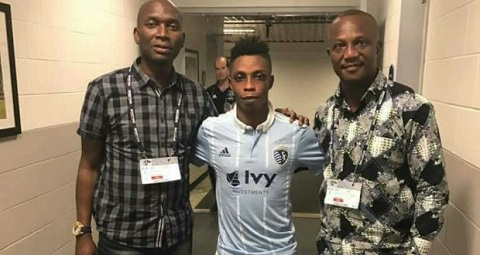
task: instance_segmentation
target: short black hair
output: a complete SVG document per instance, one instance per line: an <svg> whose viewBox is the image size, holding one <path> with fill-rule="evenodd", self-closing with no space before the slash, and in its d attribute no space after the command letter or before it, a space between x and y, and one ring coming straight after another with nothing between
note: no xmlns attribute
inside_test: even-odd
<svg viewBox="0 0 480 255"><path fill-rule="evenodd" d="M271 72L272 70L272 63L267 42L261 40L259 36L251 36L247 35L239 39L231 50L230 53L230 64L233 64L235 60L239 57L244 56L250 56L257 55L262 57L266 60Z"/></svg>

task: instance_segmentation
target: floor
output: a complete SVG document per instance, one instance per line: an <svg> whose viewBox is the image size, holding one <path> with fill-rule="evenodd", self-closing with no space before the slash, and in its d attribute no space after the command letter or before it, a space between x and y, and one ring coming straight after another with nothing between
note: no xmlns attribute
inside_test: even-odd
<svg viewBox="0 0 480 255"><path fill-rule="evenodd" d="M193 255L214 255L216 250L216 246L218 234L218 227L216 214L207 209L194 209L195 215L194 222L193 251ZM298 243L297 250L297 255L316 255L315 239L319 228L319 215L316 213L293 213L293 219L296 231L295 237ZM205 177L206 167L199 168L191 167L191 182L197 181L198 183L193 189L190 196L193 209L211 189L211 185L208 176ZM303 185L312 190L301 190L301 193L307 192L312 194L313 198L303 199L298 195L292 194L292 203L296 203L300 205L303 203L310 203L316 199L317 186L313 187L307 187L310 185ZM198 180L203 177L200 183ZM300 187L298 186L292 185L292 187ZM291 193L295 193L294 189Z"/></svg>

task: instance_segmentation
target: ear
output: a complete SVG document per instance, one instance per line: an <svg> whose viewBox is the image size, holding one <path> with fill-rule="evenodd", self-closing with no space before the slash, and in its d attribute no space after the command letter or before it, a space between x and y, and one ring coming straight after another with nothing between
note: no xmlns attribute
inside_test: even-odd
<svg viewBox="0 0 480 255"><path fill-rule="evenodd" d="M186 39L186 35L184 31L182 34L182 44L181 42L182 48L186 45L184 45Z"/></svg>
<svg viewBox="0 0 480 255"><path fill-rule="evenodd" d="M269 90L273 87L274 81L274 75L271 75L270 83L269 86Z"/></svg>
<svg viewBox="0 0 480 255"><path fill-rule="evenodd" d="M140 40L139 35L138 29L139 28L135 27L133 32L134 38L135 41L138 46Z"/></svg>
<svg viewBox="0 0 480 255"><path fill-rule="evenodd" d="M382 41L378 41L376 46L376 50L377 54L379 54L381 49L382 49L383 45L383 42Z"/></svg>

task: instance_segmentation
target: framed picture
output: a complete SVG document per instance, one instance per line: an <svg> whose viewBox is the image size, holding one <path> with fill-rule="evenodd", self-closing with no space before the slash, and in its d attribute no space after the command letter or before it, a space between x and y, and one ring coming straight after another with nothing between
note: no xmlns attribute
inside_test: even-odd
<svg viewBox="0 0 480 255"><path fill-rule="evenodd" d="M13 40L12 22L11 15L10 5L2 3L0 3L0 137L16 135L21 133L20 117L18 99L14 49Z"/></svg>
<svg viewBox="0 0 480 255"><path fill-rule="evenodd" d="M200 83L199 61L199 52L195 50L185 48L185 75L190 79L198 84Z"/></svg>

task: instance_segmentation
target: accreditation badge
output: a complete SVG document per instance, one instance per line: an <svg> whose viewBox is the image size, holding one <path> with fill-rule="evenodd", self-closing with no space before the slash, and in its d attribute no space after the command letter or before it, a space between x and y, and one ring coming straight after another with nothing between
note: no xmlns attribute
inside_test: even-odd
<svg viewBox="0 0 480 255"><path fill-rule="evenodd" d="M148 184L163 183L168 182L177 181L181 179L180 169L178 163L178 157L165 157L163 158L141 159L139 165L140 163L140 169L142 184Z"/></svg>
<svg viewBox="0 0 480 255"><path fill-rule="evenodd" d="M324 203L327 204L354 209L358 209L361 195L362 184L348 181L340 180L327 180L327 188Z"/></svg>

